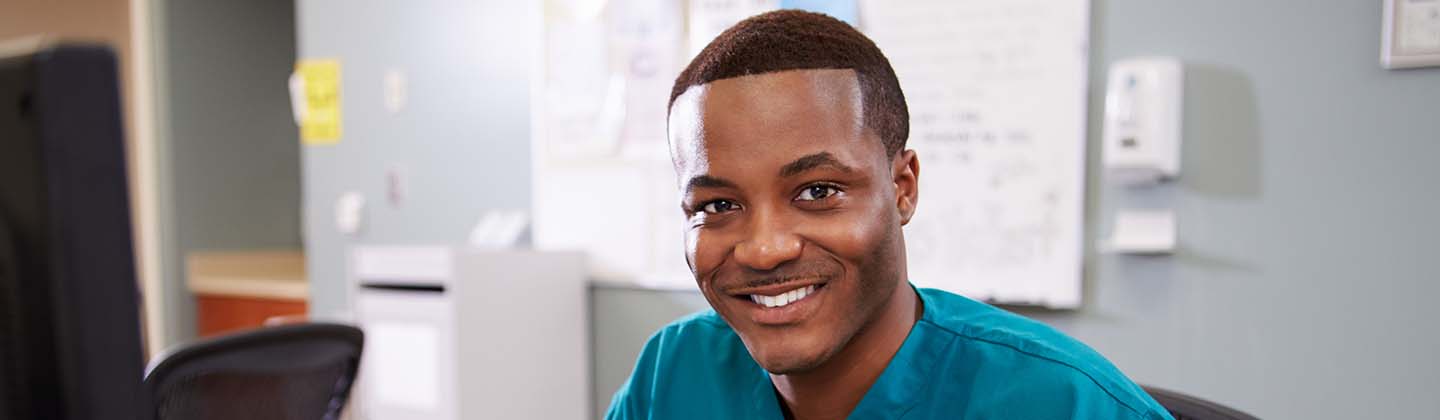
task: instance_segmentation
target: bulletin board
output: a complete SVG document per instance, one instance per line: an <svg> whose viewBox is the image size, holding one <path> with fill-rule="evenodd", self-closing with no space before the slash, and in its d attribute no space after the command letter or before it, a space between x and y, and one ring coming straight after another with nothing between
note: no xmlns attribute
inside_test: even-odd
<svg viewBox="0 0 1440 420"><path fill-rule="evenodd" d="M857 11L858 26L880 46L895 68L912 114L909 147L917 151L921 164L921 198L916 216L905 229L910 280L919 286L943 289L994 302L1067 308L1079 306L1082 263L1088 0L946 0L904 1L861 0L839 10ZM776 0L616 0L607 2L546 2L545 49L539 61L533 106L534 242L541 249L581 249L589 252L592 274L600 281L650 288L694 289L683 255L683 214L665 140L665 107L673 78L695 53L724 28L746 17L783 6Z"/></svg>

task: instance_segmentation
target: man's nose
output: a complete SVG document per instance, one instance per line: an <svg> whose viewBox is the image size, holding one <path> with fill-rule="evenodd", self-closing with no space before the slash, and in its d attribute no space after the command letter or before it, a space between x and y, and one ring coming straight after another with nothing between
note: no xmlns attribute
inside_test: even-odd
<svg viewBox="0 0 1440 420"><path fill-rule="evenodd" d="M774 215L758 215L757 219L752 222L750 231L744 240L736 245L734 254L736 262L752 270L771 270L787 262L799 258L803 246L801 238L793 232L793 227L777 219Z"/></svg>

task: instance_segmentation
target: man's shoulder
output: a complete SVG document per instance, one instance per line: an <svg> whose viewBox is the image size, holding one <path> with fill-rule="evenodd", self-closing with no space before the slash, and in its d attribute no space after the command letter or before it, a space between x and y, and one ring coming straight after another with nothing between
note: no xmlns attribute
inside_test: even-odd
<svg viewBox="0 0 1440 420"><path fill-rule="evenodd" d="M728 324L712 309L707 309L686 315L671 322L661 329L662 332L669 331L680 332L686 330L699 333L715 333L716 328L733 334Z"/></svg>
<svg viewBox="0 0 1440 420"><path fill-rule="evenodd" d="M1047 325L1002 309L949 292L933 289L920 289L926 307L921 321L971 343L986 343L1003 347L1026 355L1087 368L1095 361L1108 365L1104 358L1086 345Z"/></svg>
<svg viewBox="0 0 1440 420"><path fill-rule="evenodd" d="M656 331L645 344L635 368L635 374L665 373L658 377L669 378L678 375L702 373L707 370L725 371L755 365L742 342L732 328L714 310L706 310L679 318Z"/></svg>
<svg viewBox="0 0 1440 420"><path fill-rule="evenodd" d="M711 308L681 317L659 329L647 341L646 350L671 351L692 347L711 347L717 345L738 342L739 338L730 326Z"/></svg>
<svg viewBox="0 0 1440 420"><path fill-rule="evenodd" d="M669 413L702 409L707 412L722 413L733 407L747 407L741 403L750 393L735 391L752 389L754 380L760 372L734 331L712 309L683 317L661 328L651 336L643 348L630 377L613 396L608 418L653 418L655 413Z"/></svg>
<svg viewBox="0 0 1440 420"><path fill-rule="evenodd" d="M1113 402L1120 409L1147 419L1157 410L1162 411L1154 401L1104 357L1086 345L1044 324L977 301L939 290L920 289L927 308L921 322L936 330L953 336L955 345L950 353L969 355L972 364L964 368L976 383L1005 385L990 387L997 401L1023 401L1040 394L1055 395L1071 395L1077 399L1070 408L1077 408L1101 402Z"/></svg>

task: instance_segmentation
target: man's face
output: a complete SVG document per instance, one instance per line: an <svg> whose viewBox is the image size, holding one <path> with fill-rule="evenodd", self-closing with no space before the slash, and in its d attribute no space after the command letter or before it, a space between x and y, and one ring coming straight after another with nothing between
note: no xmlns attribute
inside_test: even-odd
<svg viewBox="0 0 1440 420"><path fill-rule="evenodd" d="M797 70L726 79L691 88L674 101L669 122L671 150L682 190L686 227L687 260L706 299L738 334L753 357L764 369L777 374L803 372L821 365L846 346L878 312L904 280L904 256L901 228L913 210L916 164L909 150L892 160L877 137L863 126L861 90L853 70Z"/></svg>

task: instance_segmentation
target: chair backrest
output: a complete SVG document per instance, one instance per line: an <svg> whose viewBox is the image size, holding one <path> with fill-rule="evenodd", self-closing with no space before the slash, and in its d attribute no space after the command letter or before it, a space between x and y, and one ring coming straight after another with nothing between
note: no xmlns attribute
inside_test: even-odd
<svg viewBox="0 0 1440 420"><path fill-rule="evenodd" d="M159 420L205 419L210 420L246 419L282 419L327 420L338 419L356 374L363 346L363 333L357 328L339 324L307 323L264 328L214 338L185 346L157 358L145 377L144 386L150 401L147 418Z"/></svg>
<svg viewBox="0 0 1440 420"><path fill-rule="evenodd" d="M1147 386L1141 386L1147 393L1170 413L1177 420L1259 420L1257 417L1220 404L1189 395L1165 389Z"/></svg>

